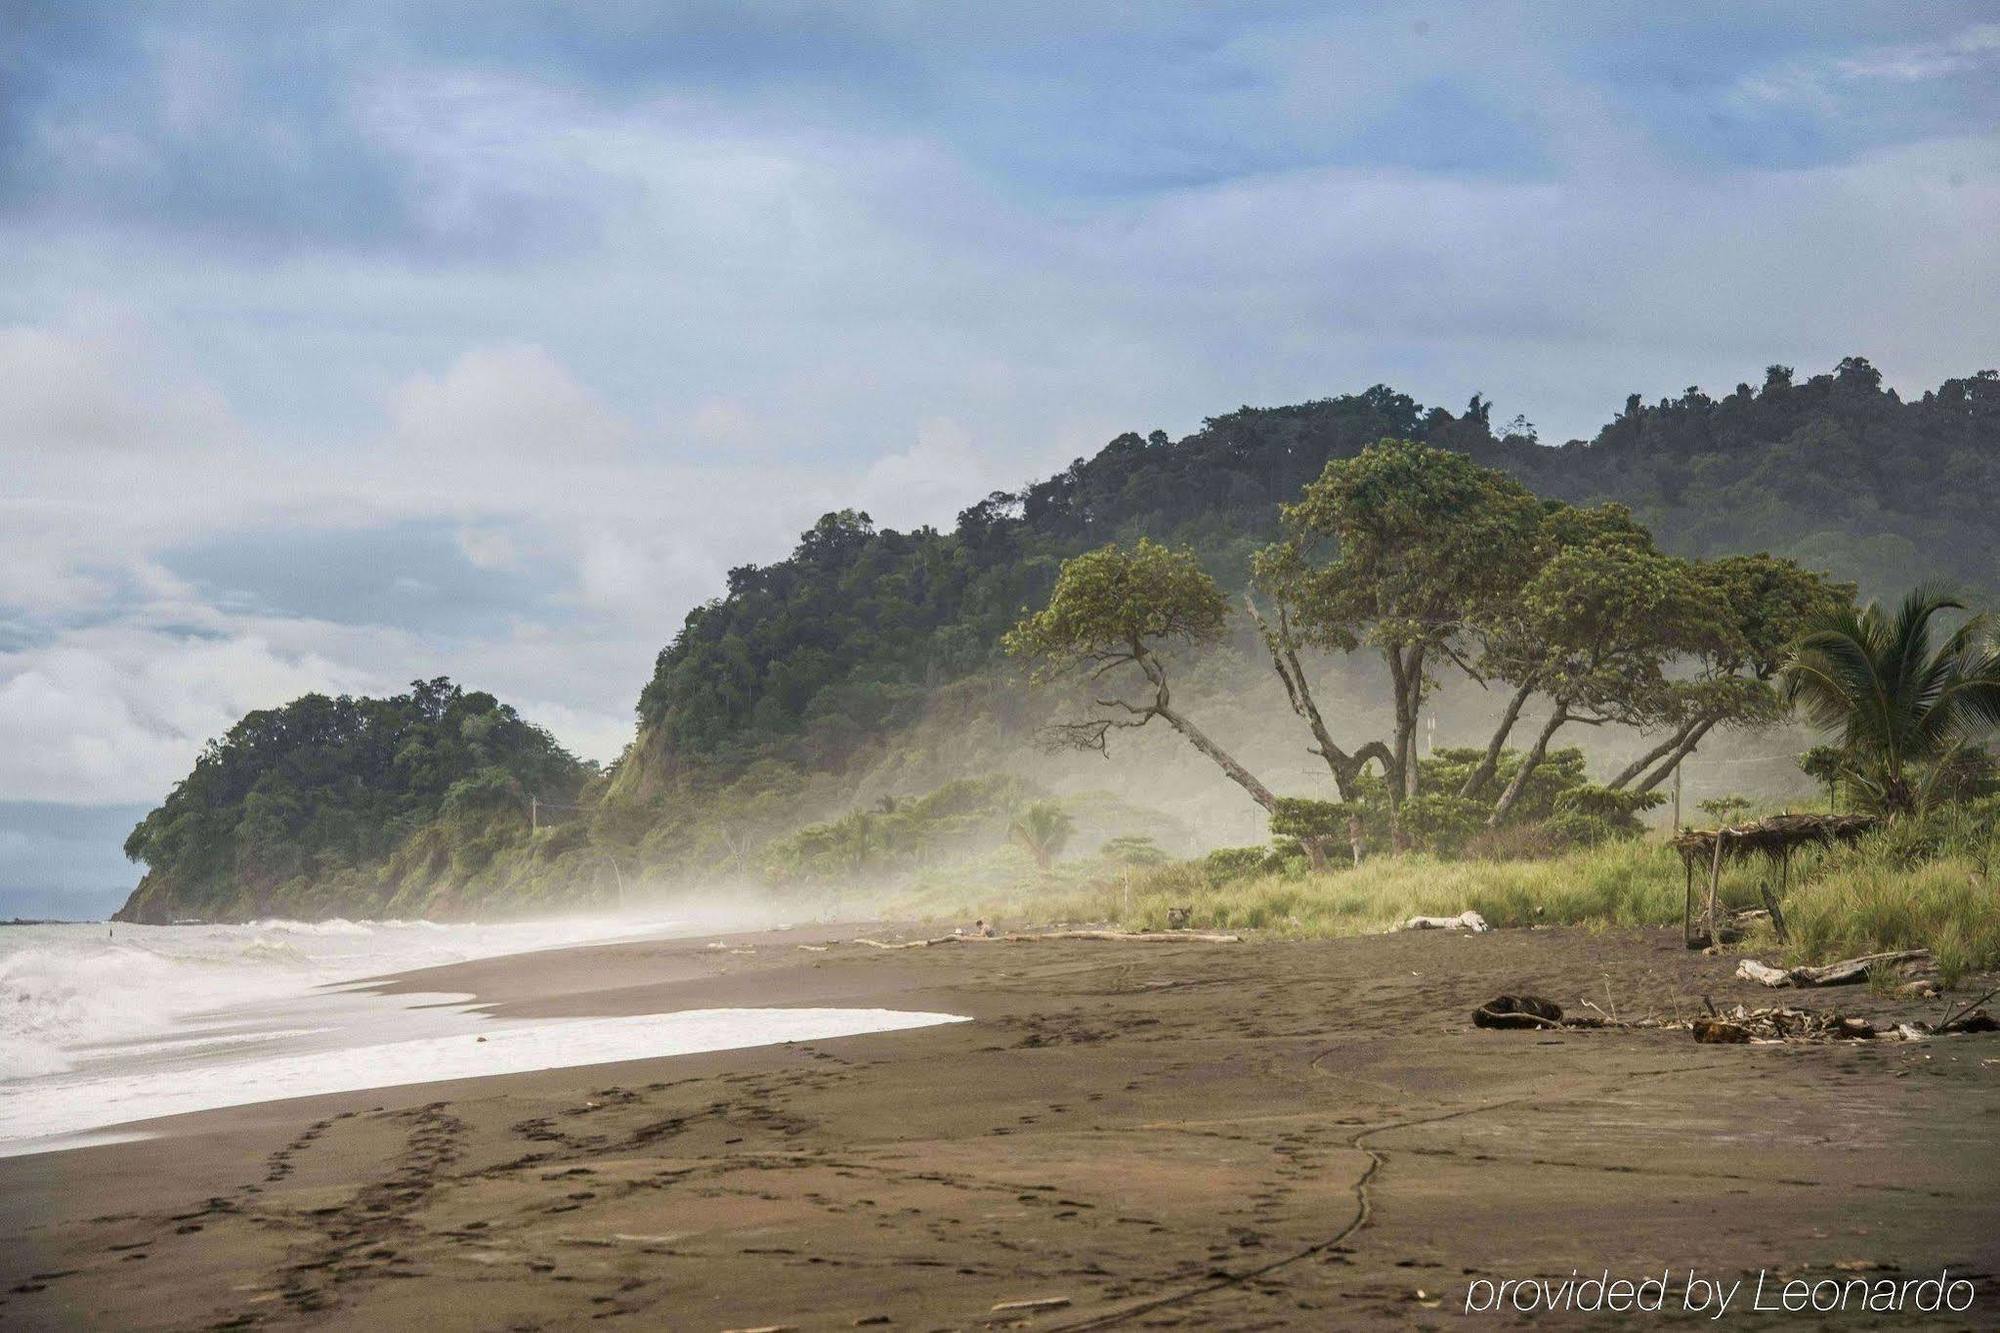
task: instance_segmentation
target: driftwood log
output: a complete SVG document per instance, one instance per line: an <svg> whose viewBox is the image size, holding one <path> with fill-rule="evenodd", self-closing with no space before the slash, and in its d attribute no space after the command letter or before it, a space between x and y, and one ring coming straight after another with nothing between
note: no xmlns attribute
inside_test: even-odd
<svg viewBox="0 0 2000 1333"><path fill-rule="evenodd" d="M1467 931L1473 933L1484 933L1493 929L1477 911L1468 910L1458 915L1450 917L1424 916L1413 916L1398 926L1397 930L1426 930L1430 929Z"/></svg>
<svg viewBox="0 0 2000 1333"><path fill-rule="evenodd" d="M1866 981L1877 968L1897 968L1930 961L1930 952L1926 948L1867 955L1821 966L1801 966L1788 969L1777 968L1752 959L1742 959L1737 970L1738 978L1775 988L1794 986L1806 987L1854 984Z"/></svg>
<svg viewBox="0 0 2000 1333"><path fill-rule="evenodd" d="M1563 1024L1563 1012L1557 1004L1544 998L1531 995L1501 995L1476 1009L1472 1016L1475 1026L1494 1029L1538 1029L1561 1028Z"/></svg>

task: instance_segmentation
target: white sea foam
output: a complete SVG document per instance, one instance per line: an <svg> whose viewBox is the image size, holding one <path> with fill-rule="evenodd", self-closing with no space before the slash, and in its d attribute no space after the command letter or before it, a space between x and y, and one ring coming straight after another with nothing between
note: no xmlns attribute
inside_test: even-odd
<svg viewBox="0 0 2000 1333"><path fill-rule="evenodd" d="M626 936L675 933L673 923L639 924L629 920L604 918L485 926L421 922L261 921L245 925L162 927L92 924L0 928L0 1082L64 1072L101 1047L183 1032L194 1014L297 996L328 983L472 959Z"/></svg>
<svg viewBox="0 0 2000 1333"><path fill-rule="evenodd" d="M293 1097L895 1030L960 1020L951 1015L878 1010L732 1009L593 1019L497 1020L467 1008L471 996L430 994L387 996L328 985L459 961L618 938L660 937L685 933L682 925L605 918L488 926L420 922L266 921L234 926L43 926L0 929L0 1157L117 1140L105 1128L162 1116Z"/></svg>
<svg viewBox="0 0 2000 1333"><path fill-rule="evenodd" d="M303 1096L569 1067L915 1028L967 1020L948 1014L867 1009L712 1009L624 1017L498 1022L459 1012L456 1032L268 1055L207 1051L198 1059L152 1057L137 1067L69 1074L0 1087L0 1157L106 1141L85 1132L148 1118ZM394 1001L373 996L346 998L354 1003L394 1010Z"/></svg>

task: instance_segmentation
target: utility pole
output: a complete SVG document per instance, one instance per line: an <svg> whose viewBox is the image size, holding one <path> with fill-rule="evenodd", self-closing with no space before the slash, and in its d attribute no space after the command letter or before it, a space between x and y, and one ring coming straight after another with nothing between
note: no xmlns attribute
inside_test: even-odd
<svg viewBox="0 0 2000 1333"><path fill-rule="evenodd" d="M538 831L538 796L531 796L531 833Z"/></svg>

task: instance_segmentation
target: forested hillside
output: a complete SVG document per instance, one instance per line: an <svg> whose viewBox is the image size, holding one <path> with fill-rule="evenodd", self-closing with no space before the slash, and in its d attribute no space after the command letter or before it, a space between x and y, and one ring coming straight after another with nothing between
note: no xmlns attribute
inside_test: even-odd
<svg viewBox="0 0 2000 1333"><path fill-rule="evenodd" d="M1279 511L1327 468L1385 438L1410 439L1468 456L1555 500L1623 502L1664 552L1695 557L1770 550L1880 595L1943 576L1986 603L2000 584L2000 376L1985 371L1902 402L1859 357L1801 382L1782 366L1718 399L1694 390L1647 405L1636 396L1592 441L1544 447L1524 420L1496 429L1482 396L1457 415L1384 388L1287 407L1237 409L1181 440L1127 433L1054 477L971 503L950 530L888 531L851 509L822 517L784 561L732 569L723 595L691 612L639 697L637 739L602 778L492 698L433 681L390 700L308 698L245 718L134 832L126 851L149 867L126 917L466 913L605 901L627 873L662 881L811 879L821 862L869 866L877 853L923 862L940 853L941 828L903 829L927 809L905 802L959 778L1005 778L962 823L1001 830L1050 769L1023 760L1050 708L1002 664L1002 635L1049 597L1066 558L1143 536L1185 549L1232 595L1247 583L1252 556L1280 536ZM1184 686L1270 765L1301 764L1283 700L1253 635L1238 625L1239 643L1194 664ZM1064 777L1068 797L1109 813L1077 834L1093 846L1143 829L1193 851L1216 803L1205 775L1168 796L1176 752L1149 750L1146 791L1093 789L1108 778ZM581 807L566 823L533 825L527 807L532 797ZM1385 705L1364 681L1342 707L1364 716ZM1258 836L1239 820L1228 837Z"/></svg>
<svg viewBox="0 0 2000 1333"><path fill-rule="evenodd" d="M823 517L787 561L731 570L727 595L692 612L674 643L663 651L638 705L643 737L654 758L739 758L797 736L807 762L838 764L860 733L890 721L927 687L984 667L1022 608L1045 600L1062 559L1096 545L1144 536L1193 550L1226 587L1243 585L1250 553L1277 535L1277 504L1294 498L1330 459L1351 457L1381 437L1408 438L1463 452L1554 499L1624 502L1667 551L1694 556L1764 549L1857 582L1866 596L1943 576L1985 601L2000 581L2000 377L1988 370L1903 402L1865 359L1849 357L1835 371L1798 382L1788 367L1769 367L1762 382L1714 399L1697 389L1648 405L1637 397L1591 441L1544 448L1522 422L1496 434L1487 401L1476 396L1463 414L1425 407L1385 387L1289 407L1236 410L1180 441L1126 433L1058 475L966 508L953 531L882 532L853 510Z"/></svg>

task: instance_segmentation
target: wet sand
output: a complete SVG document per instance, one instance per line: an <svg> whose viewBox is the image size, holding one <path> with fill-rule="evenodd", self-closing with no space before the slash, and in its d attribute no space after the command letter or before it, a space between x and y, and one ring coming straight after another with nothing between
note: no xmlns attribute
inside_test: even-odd
<svg viewBox="0 0 2000 1333"><path fill-rule="evenodd" d="M1794 995L1732 980L1733 959L1688 955L1673 932L1549 930L1242 944L991 943L884 952L843 942L870 931L849 928L574 949L406 974L390 989L469 992L508 1015L610 1015L745 1004L890 1007L970 1014L972 1023L784 1046L312 1098L154 1122L162 1138L0 1162L0 1327L193 1328L299 1324L341 1328L522 1329L620 1323L649 1328L1402 1328L1529 1322L1463 1313L1473 1280L1672 1271L1672 1312L1687 1270L1734 1279L1963 1275L1977 1287L1964 1327L2000 1324L2000 1037L1804 1046L1701 1046L1679 1031L1490 1032L1471 1027L1469 1010L1497 993L1533 991L1580 1012L1585 999L1625 1016L1784 999L1868 1016L1936 1017L1938 1009L1856 988ZM1832 1326L1940 1326L1937 1314L1835 1316ZM1796 1326L1797 1316L1748 1314L1749 1283L1724 1321L1731 1327ZM1607 1326L1599 1314L1533 1319L1540 1326ZM1008 1302L1059 1299L1067 1305L995 1312Z"/></svg>

